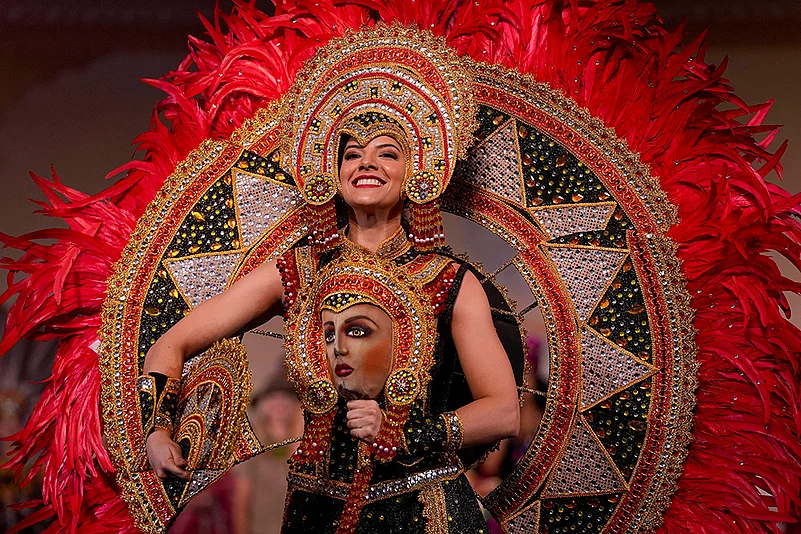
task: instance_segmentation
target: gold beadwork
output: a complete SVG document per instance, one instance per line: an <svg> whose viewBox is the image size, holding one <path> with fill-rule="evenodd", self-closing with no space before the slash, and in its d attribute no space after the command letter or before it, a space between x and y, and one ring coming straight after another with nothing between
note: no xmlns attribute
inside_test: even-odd
<svg viewBox="0 0 801 534"><path fill-rule="evenodd" d="M461 419L457 412L453 411L442 413L441 416L443 418L447 434L447 443L446 448L448 452L454 453L458 451L462 448L464 436L464 427Z"/></svg>
<svg viewBox="0 0 801 534"><path fill-rule="evenodd" d="M437 195L442 192L453 174L456 158L464 156L476 124L470 81L459 57L444 41L425 31L405 27L398 23L388 26L381 22L372 28L349 32L320 48L297 74L295 83L287 95L283 111L287 133L283 153L288 155L301 191L305 193L307 179L319 176L337 176L340 133L346 133L364 141L382 132L398 138L409 146L410 165L407 179L420 173L429 173L437 183Z"/></svg>
<svg viewBox="0 0 801 534"><path fill-rule="evenodd" d="M440 481L435 481L422 489L419 495L419 499L423 504L423 510L422 515L426 518L427 522L425 530L426 534L448 534L448 518L444 490Z"/></svg>

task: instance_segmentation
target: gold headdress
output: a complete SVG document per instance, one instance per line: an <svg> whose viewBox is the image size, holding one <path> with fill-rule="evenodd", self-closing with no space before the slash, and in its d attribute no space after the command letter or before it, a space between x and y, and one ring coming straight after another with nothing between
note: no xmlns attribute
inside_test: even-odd
<svg viewBox="0 0 801 534"><path fill-rule="evenodd" d="M454 51L441 39L397 25L381 25L349 34L320 49L298 74L293 88L288 93L284 113L287 131L284 150L302 195L318 212L319 222L314 238L325 247L336 239L336 220L332 200L338 188L338 154L341 135L346 134L365 142L379 135L391 135L400 141L407 156L408 167L403 189L411 202L410 221L411 232L418 247L432 247L443 239L438 200L451 178L457 158L464 156L475 124L475 110L468 77Z"/></svg>

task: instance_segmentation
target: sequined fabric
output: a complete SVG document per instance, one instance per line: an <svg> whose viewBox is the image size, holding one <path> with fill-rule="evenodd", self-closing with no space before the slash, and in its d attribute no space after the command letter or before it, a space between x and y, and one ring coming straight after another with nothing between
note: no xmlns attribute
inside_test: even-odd
<svg viewBox="0 0 801 534"><path fill-rule="evenodd" d="M473 491L463 474L463 469L457 457L445 451L448 435L443 423L438 444L436 436L420 436L427 422L442 421L439 412L432 413L428 400L431 396L442 397L438 389L446 385L438 382L430 382L425 393L411 404L403 438L410 446L402 451L391 461L374 465L365 505L361 510L355 533L401 533L450 532L467 534L485 532L486 526ZM337 531L357 463L357 440L350 435L346 422L347 405L345 399L338 399L327 454L327 461L310 466L304 463L291 462L283 532L287 534L315 532L332 533ZM447 267L454 262L447 256L417 253L407 245L390 240L381 252L399 266L407 266L411 274L438 286L438 278L447 279L447 288L457 288L446 296L439 309L444 310L455 298L459 285L452 277L457 269ZM448 342L449 326L441 320L438 329L440 334L434 347L434 369L445 361L453 362L456 358L452 342ZM306 273L283 272L284 280L300 280ZM327 266L336 265L338 254L320 257ZM303 262L286 262L284 269L302 269ZM378 400L380 406L386 407L386 400L383 394ZM466 270L460 269L459 280Z"/></svg>

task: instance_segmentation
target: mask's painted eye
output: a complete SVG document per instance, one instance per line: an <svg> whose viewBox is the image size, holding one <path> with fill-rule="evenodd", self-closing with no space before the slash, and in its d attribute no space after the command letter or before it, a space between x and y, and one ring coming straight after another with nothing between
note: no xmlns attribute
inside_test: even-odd
<svg viewBox="0 0 801 534"><path fill-rule="evenodd" d="M347 330L348 336L356 338L367 336L371 333L371 330L365 327L361 326L353 326Z"/></svg>

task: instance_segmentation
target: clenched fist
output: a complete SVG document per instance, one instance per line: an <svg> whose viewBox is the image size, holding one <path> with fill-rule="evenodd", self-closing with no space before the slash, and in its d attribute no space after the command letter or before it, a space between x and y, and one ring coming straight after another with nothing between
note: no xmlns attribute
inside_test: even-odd
<svg viewBox="0 0 801 534"><path fill-rule="evenodd" d="M380 429L383 421L383 415L376 400L352 400L347 403L348 410L347 415L347 425L350 430L351 436L372 444Z"/></svg>

